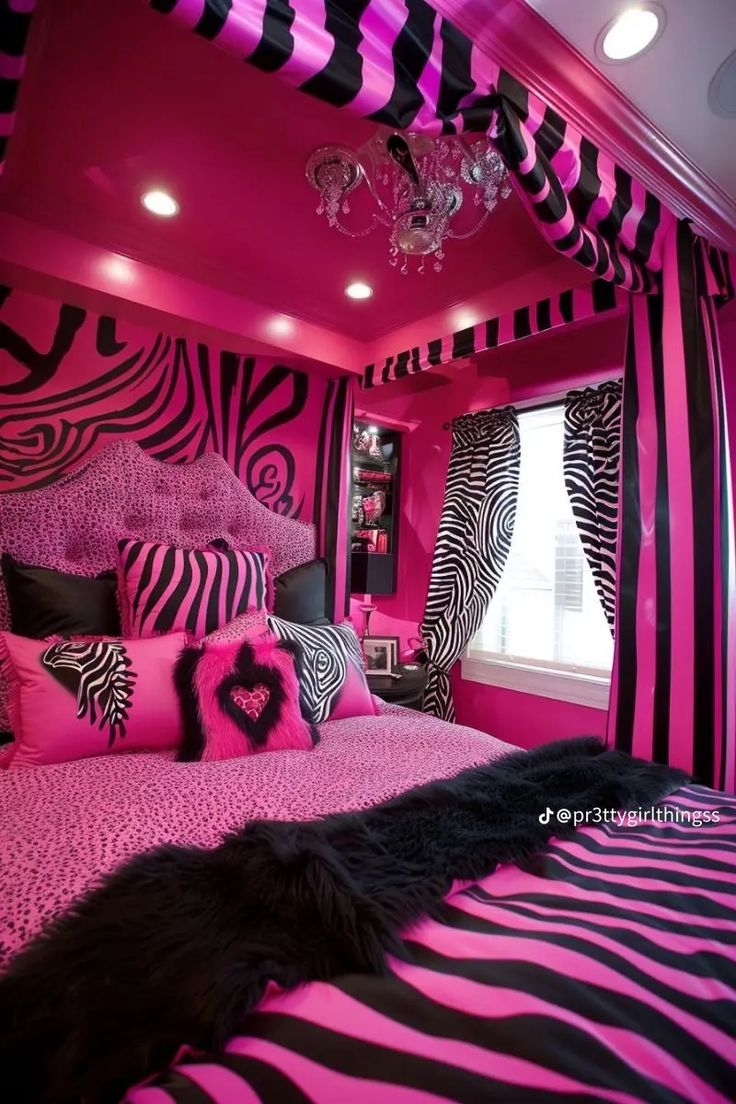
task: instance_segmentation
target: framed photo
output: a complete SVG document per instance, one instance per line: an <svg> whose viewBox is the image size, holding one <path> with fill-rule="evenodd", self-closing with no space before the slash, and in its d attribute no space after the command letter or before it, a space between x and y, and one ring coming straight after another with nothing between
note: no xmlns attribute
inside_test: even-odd
<svg viewBox="0 0 736 1104"><path fill-rule="evenodd" d="M394 669L398 662L399 644L399 637L365 637L362 642L366 665L366 675L383 676L392 674Z"/></svg>

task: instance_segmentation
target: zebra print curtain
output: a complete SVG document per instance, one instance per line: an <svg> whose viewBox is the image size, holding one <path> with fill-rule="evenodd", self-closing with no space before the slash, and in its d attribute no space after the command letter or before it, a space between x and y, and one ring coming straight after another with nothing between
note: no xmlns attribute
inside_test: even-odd
<svg viewBox="0 0 736 1104"><path fill-rule="evenodd" d="M563 459L565 485L583 548L594 579L596 590L612 633L614 634L616 581L616 558L621 431L622 381L609 381L598 387L572 391L566 395Z"/></svg>
<svg viewBox="0 0 736 1104"><path fill-rule="evenodd" d="M510 407L464 415L453 421L453 441L448 470L442 514L437 537L422 631L429 668L423 711L451 722L455 716L449 672L478 630L495 591L508 556L515 518L519 483L520 443L517 413Z"/></svg>

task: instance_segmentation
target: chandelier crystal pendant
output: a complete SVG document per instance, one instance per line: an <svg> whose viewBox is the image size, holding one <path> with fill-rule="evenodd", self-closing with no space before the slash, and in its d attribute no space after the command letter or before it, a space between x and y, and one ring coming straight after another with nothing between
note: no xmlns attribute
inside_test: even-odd
<svg viewBox="0 0 736 1104"><path fill-rule="evenodd" d="M306 177L320 195L317 213L325 215L328 225L351 237L364 237L381 225L389 228L390 264L396 266L403 253L402 273L407 274L409 256L419 256L418 272L424 273L426 256L434 255L433 270L441 272L446 239L468 239L483 227L499 198L507 198L511 191L506 165L484 136L469 140L462 136L447 136L434 139L419 134L380 130L356 151L340 146L323 146L313 152L306 164ZM368 225L358 229L348 226L342 218L351 214L350 195L364 184L370 192L374 205ZM452 224L467 197L475 209L473 218L462 217L463 231Z"/></svg>

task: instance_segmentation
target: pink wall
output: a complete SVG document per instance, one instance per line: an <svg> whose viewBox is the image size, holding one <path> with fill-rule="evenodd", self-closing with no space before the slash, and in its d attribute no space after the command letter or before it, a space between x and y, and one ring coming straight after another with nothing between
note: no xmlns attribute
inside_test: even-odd
<svg viewBox="0 0 736 1104"><path fill-rule="evenodd" d="M371 632L399 635L403 642L415 633L422 616L444 489L452 435L442 425L458 414L508 402L540 397L622 374L625 322L620 316L501 347L468 361L364 393L357 402L361 412L380 422L382 418L408 424L403 451L399 584L396 596L375 599L378 610L371 623ZM569 735L605 732L605 712L463 680L458 667L454 673L454 691L458 720L524 747Z"/></svg>
<svg viewBox="0 0 736 1104"><path fill-rule="evenodd" d="M319 503L315 503L316 474L324 465L329 447L329 380L290 369L267 357L249 357L209 345L204 338L179 337L88 310L76 303L63 302L0 286L0 492L45 485L115 438L130 437L151 454L169 462L190 461L208 450L220 453L256 497L275 512L312 521Z"/></svg>

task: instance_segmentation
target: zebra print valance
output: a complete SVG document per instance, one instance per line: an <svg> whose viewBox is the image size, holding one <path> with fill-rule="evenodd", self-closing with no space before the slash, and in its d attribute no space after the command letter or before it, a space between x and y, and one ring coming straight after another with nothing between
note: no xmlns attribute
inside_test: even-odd
<svg viewBox="0 0 736 1104"><path fill-rule="evenodd" d="M591 284L568 290L519 308L502 316L495 316L441 338L434 339L386 358L382 366L371 364L365 370L361 383L362 388L367 389L495 348L526 337L533 336L570 323L582 321L609 312L626 309L626 296L616 286L602 279L596 279Z"/></svg>

